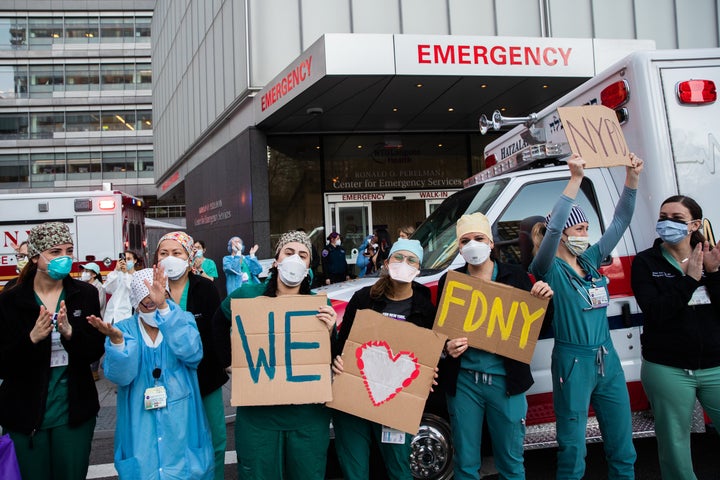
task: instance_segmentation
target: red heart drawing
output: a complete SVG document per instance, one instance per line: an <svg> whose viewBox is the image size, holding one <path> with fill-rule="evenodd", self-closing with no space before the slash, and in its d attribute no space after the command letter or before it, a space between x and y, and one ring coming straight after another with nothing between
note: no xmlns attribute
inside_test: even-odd
<svg viewBox="0 0 720 480"><path fill-rule="evenodd" d="M378 406L392 399L402 390L407 387L419 376L420 366L413 352L402 351L394 355L388 343L384 341L370 341L363 344L356 349L357 365L373 405Z"/></svg>

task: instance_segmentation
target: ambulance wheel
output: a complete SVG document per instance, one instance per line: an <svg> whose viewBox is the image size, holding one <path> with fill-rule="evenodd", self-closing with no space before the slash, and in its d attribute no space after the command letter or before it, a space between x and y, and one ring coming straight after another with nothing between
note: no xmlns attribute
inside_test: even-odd
<svg viewBox="0 0 720 480"><path fill-rule="evenodd" d="M425 413L422 418L418 434L413 437L410 459L411 473L415 479L431 480L446 480L453 477L453 468L452 464L453 452L452 440L449 423L442 417L429 413Z"/></svg>

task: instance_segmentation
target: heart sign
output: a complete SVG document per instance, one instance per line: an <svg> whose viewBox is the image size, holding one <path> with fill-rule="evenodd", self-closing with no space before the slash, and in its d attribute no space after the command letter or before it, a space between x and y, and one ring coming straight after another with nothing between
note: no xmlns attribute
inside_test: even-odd
<svg viewBox="0 0 720 480"><path fill-rule="evenodd" d="M356 350L357 364L364 382L365 387L374 405L378 406L392 399L404 388L408 387L418 376L420 372L420 367L417 359L412 352L400 352L395 355L386 341L369 341L359 346Z"/></svg>

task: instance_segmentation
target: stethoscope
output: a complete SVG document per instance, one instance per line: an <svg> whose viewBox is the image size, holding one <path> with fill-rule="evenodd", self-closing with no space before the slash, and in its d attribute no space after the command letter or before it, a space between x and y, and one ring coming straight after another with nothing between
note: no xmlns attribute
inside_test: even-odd
<svg viewBox="0 0 720 480"><path fill-rule="evenodd" d="M581 309L584 311L590 311L596 308L593 304L588 291L586 288L574 274L573 276L574 270L572 273L568 271L567 267L563 264L562 268L568 279L568 280L588 306ZM591 282L593 288L598 288L596 283L601 281L604 277L594 278L591 273L587 273L583 278L586 282Z"/></svg>

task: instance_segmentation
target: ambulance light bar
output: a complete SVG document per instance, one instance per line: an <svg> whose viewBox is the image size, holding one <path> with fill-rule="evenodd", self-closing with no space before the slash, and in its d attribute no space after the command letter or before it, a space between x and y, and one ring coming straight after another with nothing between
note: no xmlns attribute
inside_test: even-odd
<svg viewBox="0 0 720 480"><path fill-rule="evenodd" d="M474 175L464 180L464 187L466 187L480 183L500 175L514 171L525 169L536 163L543 164L548 160L564 157L569 154L569 146L561 144L547 143L543 144L531 145L521 150L517 153L502 160L497 162ZM487 157L487 159L494 158L494 154Z"/></svg>

